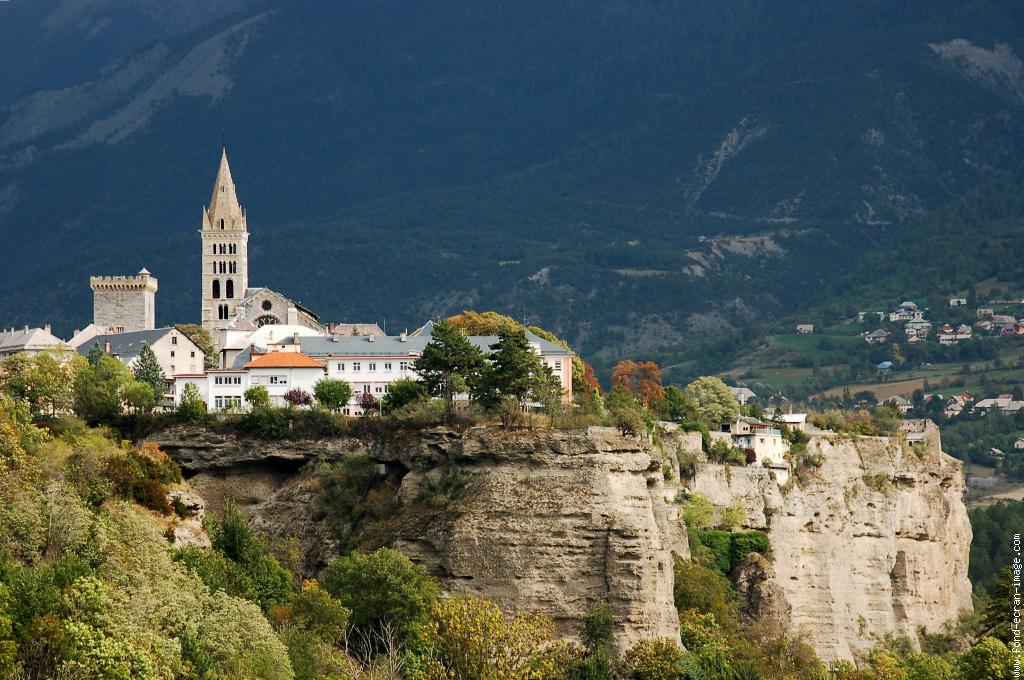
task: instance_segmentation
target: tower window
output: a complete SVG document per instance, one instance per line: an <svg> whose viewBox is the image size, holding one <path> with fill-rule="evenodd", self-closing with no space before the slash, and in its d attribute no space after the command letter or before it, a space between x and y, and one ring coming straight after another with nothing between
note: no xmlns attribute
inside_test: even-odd
<svg viewBox="0 0 1024 680"><path fill-rule="evenodd" d="M215 279L212 284L212 298L216 299L220 299L220 281Z"/></svg>
<svg viewBox="0 0 1024 680"><path fill-rule="evenodd" d="M225 297L230 299L234 297L234 287L233 280L229 279L226 283L226 292Z"/></svg>
<svg viewBox="0 0 1024 680"><path fill-rule="evenodd" d="M223 218L221 218L220 221L220 228L223 230L225 227L225 222Z"/></svg>

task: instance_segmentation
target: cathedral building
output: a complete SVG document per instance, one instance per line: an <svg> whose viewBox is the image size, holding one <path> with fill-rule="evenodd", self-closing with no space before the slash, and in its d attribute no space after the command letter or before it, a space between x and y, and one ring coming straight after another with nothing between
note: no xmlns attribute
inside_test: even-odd
<svg viewBox="0 0 1024 680"><path fill-rule="evenodd" d="M263 287L250 287L248 275L248 240L247 217L238 200L225 149L223 149L209 207L204 207L200 232L202 244L202 326L209 331L216 346L223 346L225 333L236 319L244 319L257 326L272 324L286 324L306 326L321 333L327 333L315 314L304 306L271 289Z"/></svg>

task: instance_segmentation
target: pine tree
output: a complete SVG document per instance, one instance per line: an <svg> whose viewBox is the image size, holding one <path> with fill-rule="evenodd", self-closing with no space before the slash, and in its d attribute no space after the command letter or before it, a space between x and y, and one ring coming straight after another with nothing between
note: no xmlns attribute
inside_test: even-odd
<svg viewBox="0 0 1024 680"><path fill-rule="evenodd" d="M500 332L498 342L490 347L493 351L490 368L483 377L481 389L477 390L475 396L479 402L487 408L492 408L500 402L502 396L510 396L516 399L521 405L544 384L546 376L538 356L531 346L524 331L516 329L511 329Z"/></svg>
<svg viewBox="0 0 1024 680"><path fill-rule="evenodd" d="M448 415L452 414L452 405L457 394L468 391L478 380L485 365L485 360L480 350L468 340L459 328L446 319L434 324L431 341L427 344L420 358L415 361L414 368L424 384L429 394L443 398L446 402Z"/></svg>
<svg viewBox="0 0 1024 680"><path fill-rule="evenodd" d="M153 389L153 392L158 398L166 392L165 376L156 356L151 347L147 344L143 344L133 371L135 379L148 385Z"/></svg>
<svg viewBox="0 0 1024 680"><path fill-rule="evenodd" d="M94 368L98 366L101 357L102 357L106 354L98 341L90 348L87 358L89 365Z"/></svg>

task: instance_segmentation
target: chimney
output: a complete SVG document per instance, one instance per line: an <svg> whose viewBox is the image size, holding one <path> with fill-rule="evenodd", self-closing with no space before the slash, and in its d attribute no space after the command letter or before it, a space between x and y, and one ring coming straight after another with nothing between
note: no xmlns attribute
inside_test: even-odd
<svg viewBox="0 0 1024 680"><path fill-rule="evenodd" d="M292 325L298 325L298 317L296 308L293 306L289 306L287 310L287 324Z"/></svg>
<svg viewBox="0 0 1024 680"><path fill-rule="evenodd" d="M105 340L104 343L104 352L108 354L111 352L111 344L109 340Z"/></svg>
<svg viewBox="0 0 1024 680"><path fill-rule="evenodd" d="M400 335L400 342L407 342L407 333L403 331Z"/></svg>
<svg viewBox="0 0 1024 680"><path fill-rule="evenodd" d="M51 333L51 325L49 324L45 324L44 327L45 332L50 333Z"/></svg>
<svg viewBox="0 0 1024 680"><path fill-rule="evenodd" d="M373 342L375 341L375 337L371 334L372 335L368 335L367 338L368 342Z"/></svg>
<svg viewBox="0 0 1024 680"><path fill-rule="evenodd" d="M332 342L339 342L340 340L340 334L336 332L332 332Z"/></svg>
<svg viewBox="0 0 1024 680"><path fill-rule="evenodd" d="M24 327L24 331L26 334L29 330L29 326L26 324Z"/></svg>

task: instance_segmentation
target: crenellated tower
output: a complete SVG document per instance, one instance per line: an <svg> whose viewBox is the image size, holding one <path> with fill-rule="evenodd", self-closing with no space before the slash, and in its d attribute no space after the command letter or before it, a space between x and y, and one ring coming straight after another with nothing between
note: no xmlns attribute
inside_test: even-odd
<svg viewBox="0 0 1024 680"><path fill-rule="evenodd" d="M209 206L203 209L201 232L202 246L202 325L216 338L219 330L227 326L235 315L237 306L243 299L248 286L247 255L248 232L245 213L239 203L229 166L225 147L222 154Z"/></svg>

